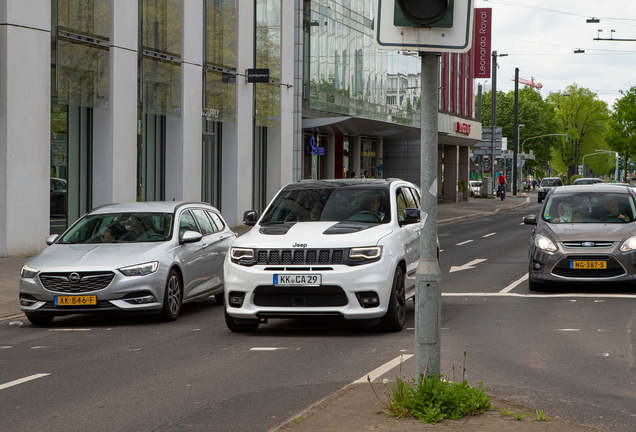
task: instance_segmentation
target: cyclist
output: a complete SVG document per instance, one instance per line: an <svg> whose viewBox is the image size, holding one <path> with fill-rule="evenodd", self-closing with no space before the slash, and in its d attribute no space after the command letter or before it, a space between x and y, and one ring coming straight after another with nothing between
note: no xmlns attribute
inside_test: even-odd
<svg viewBox="0 0 636 432"><path fill-rule="evenodd" d="M497 179L501 200L505 200L505 194L506 188L505 189L506 182L507 184L506 178L503 174L500 174Z"/></svg>

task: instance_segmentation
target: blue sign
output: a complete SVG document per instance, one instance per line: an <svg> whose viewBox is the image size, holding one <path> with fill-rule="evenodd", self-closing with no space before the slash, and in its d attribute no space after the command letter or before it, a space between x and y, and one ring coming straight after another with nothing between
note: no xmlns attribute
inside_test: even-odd
<svg viewBox="0 0 636 432"><path fill-rule="evenodd" d="M310 137L310 144L312 148L311 151L311 155L320 155L324 156L325 154L325 149L316 145L316 141L314 137Z"/></svg>

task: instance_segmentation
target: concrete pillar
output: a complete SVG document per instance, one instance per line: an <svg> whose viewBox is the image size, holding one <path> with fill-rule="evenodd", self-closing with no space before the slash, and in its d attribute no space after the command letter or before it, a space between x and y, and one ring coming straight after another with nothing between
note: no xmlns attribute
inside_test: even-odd
<svg viewBox="0 0 636 432"><path fill-rule="evenodd" d="M457 145L444 145L444 202L457 202L458 170L458 158L459 154Z"/></svg>
<svg viewBox="0 0 636 432"><path fill-rule="evenodd" d="M302 64L298 64L295 57L297 46L294 42L296 35L296 19L297 11L296 7L281 7L281 71L280 102L280 138L278 146L280 154L278 158L280 165L278 172L278 179L276 183L276 192L283 186L294 181L295 155L294 156L295 144L298 136L302 137L302 126L298 126L298 121L302 122L302 112L298 120L295 115L296 97L296 85L295 80L297 76L302 78L301 70ZM302 81L297 85L300 91Z"/></svg>
<svg viewBox="0 0 636 432"><path fill-rule="evenodd" d="M138 5L133 2L123 2L111 0L110 9L111 16L110 25L111 42L110 53L110 99L108 108L94 109L93 120L93 207L114 202L136 202L137 167L137 98L132 96L137 93L138 58L137 54L138 44Z"/></svg>
<svg viewBox="0 0 636 432"><path fill-rule="evenodd" d="M243 212L252 208L253 140L254 84L248 83L241 77L237 77L236 84L236 123L223 123L222 145L223 151L223 178L221 199L224 218L230 227L236 227L243 226L242 220ZM237 17L237 72L243 75L248 68L253 68L254 40L254 2L241 3L241 12Z"/></svg>
<svg viewBox="0 0 636 432"><path fill-rule="evenodd" d="M439 146L438 149L438 169L437 178L438 188L437 195L438 199L442 197L443 197L443 146Z"/></svg>
<svg viewBox="0 0 636 432"><path fill-rule="evenodd" d="M285 165L283 162L284 157L281 145L282 137L281 128L271 127L267 127L267 161L266 168L267 172L266 179L266 199L269 202L281 188L282 173L283 167L289 172L289 165Z"/></svg>
<svg viewBox="0 0 636 432"><path fill-rule="evenodd" d="M325 142L323 145L325 148L325 156L319 156L319 158L323 158L323 163L326 163L326 179L333 179L335 176L335 134L330 134L325 137Z"/></svg>
<svg viewBox="0 0 636 432"><path fill-rule="evenodd" d="M44 240L49 235L50 189L50 120L51 14L50 3L39 0L1 0L0 5L0 257L13 257L33 255L46 247Z"/></svg>
<svg viewBox="0 0 636 432"><path fill-rule="evenodd" d="M459 148L459 159L458 176L458 180L462 180L465 184L466 188L463 195L463 200L467 202L469 195L468 187L470 174L470 166L469 147L463 146Z"/></svg>
<svg viewBox="0 0 636 432"><path fill-rule="evenodd" d="M202 145L202 92L203 44L204 32L202 16L204 16L204 2L187 2L183 3L182 16L182 58L183 62L181 66L181 117L168 116L166 122L166 187L165 197L167 201L178 200L201 201Z"/></svg>

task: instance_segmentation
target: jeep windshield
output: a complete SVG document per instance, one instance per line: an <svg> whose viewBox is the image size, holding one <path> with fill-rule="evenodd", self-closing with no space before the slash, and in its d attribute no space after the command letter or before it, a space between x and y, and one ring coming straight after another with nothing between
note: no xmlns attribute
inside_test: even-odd
<svg viewBox="0 0 636 432"><path fill-rule="evenodd" d="M357 185L348 187L324 188L301 188L284 190L274 200L262 218L260 225L277 224L288 222L307 222L314 221L355 222L377 224L390 223L390 202L387 188L369 187L362 187Z"/></svg>

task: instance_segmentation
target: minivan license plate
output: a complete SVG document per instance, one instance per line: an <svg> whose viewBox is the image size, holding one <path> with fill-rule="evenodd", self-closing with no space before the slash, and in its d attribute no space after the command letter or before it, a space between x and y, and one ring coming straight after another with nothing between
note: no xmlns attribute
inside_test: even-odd
<svg viewBox="0 0 636 432"><path fill-rule="evenodd" d="M309 274L287 274L283 275L273 275L273 284L276 286L317 286L321 284L321 275Z"/></svg>
<svg viewBox="0 0 636 432"><path fill-rule="evenodd" d="M607 269L607 261L570 261L570 269Z"/></svg>

